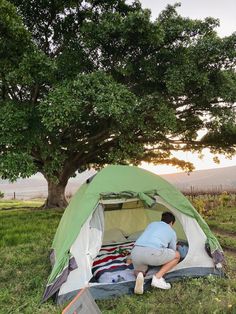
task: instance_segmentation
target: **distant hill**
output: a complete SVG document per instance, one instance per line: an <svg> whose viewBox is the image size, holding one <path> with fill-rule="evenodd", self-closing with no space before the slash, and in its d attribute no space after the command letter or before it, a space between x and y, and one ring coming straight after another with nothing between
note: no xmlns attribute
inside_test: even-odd
<svg viewBox="0 0 236 314"><path fill-rule="evenodd" d="M236 188L236 165L231 167L215 168L216 169L201 170L195 171L189 174L184 173L170 174L166 175L162 175L162 177L182 190L186 190L191 186L198 188L205 189L217 188L218 187L222 189Z"/></svg>
<svg viewBox="0 0 236 314"><path fill-rule="evenodd" d="M226 189L236 189L236 166L232 166L234 167L229 167L195 171L189 174L183 173L160 175L165 179L176 186L181 190L190 190L191 186L197 189L214 189L219 188L223 190ZM6 180L0 180L0 191L4 192L6 198L13 198L15 192L16 198L23 199L35 198L36 197L45 198L47 195L47 184L45 179L40 173L28 179L20 179L14 183L10 183ZM66 189L66 194L73 194L86 179L94 174L96 172L94 170L90 170L76 176L76 178L71 178Z"/></svg>

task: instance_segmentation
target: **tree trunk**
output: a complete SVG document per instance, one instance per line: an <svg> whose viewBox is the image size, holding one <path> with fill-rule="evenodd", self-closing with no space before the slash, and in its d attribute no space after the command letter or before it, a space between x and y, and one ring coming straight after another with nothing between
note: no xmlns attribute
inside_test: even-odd
<svg viewBox="0 0 236 314"><path fill-rule="evenodd" d="M43 207L46 208L65 208L68 204L68 203L65 196L65 190L67 182L65 183L60 183L62 182L56 183L50 180L48 180L48 196L46 201Z"/></svg>

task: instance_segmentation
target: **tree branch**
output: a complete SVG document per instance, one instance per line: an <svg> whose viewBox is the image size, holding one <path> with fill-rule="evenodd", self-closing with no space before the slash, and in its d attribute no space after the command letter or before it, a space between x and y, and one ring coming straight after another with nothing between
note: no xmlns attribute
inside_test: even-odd
<svg viewBox="0 0 236 314"><path fill-rule="evenodd" d="M35 104L39 95L39 84L36 84L32 94L31 95L31 101Z"/></svg>
<svg viewBox="0 0 236 314"><path fill-rule="evenodd" d="M96 151L95 148L96 147L98 143L101 146L107 143L107 142L100 143L104 140L107 139L109 135L109 132L106 128L96 135L86 138L86 143L88 140L89 144L84 147L80 152L76 152L69 156L68 157L65 162L63 172L61 176L61 179L69 177L74 174L74 173L79 167L79 166L83 164L85 159L89 156L87 155L93 155L94 153L95 152L100 150L100 146ZM89 154L84 152L89 151L92 152Z"/></svg>

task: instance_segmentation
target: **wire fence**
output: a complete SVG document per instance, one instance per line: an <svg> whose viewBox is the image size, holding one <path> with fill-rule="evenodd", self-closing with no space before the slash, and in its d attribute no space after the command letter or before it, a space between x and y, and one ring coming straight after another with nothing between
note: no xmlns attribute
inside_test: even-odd
<svg viewBox="0 0 236 314"><path fill-rule="evenodd" d="M183 194L188 197L193 198L200 196L209 196L216 197L224 193L233 194L231 195L236 195L236 187L235 187L224 185L199 186L194 186L192 185L183 187L179 187L176 185ZM42 186L37 189L33 190L20 189L18 190L2 191L4 194L4 199L8 199L25 200L39 198L43 199L47 198L48 193L47 188L47 187ZM67 188L66 191L66 196L70 199L73 195L77 189L73 188Z"/></svg>
<svg viewBox="0 0 236 314"><path fill-rule="evenodd" d="M225 185L213 185L209 186L190 186L186 188L186 187L181 189L182 193L187 196L191 197L206 196L208 195L213 197L215 196L216 197L220 195L225 193L228 194L236 194L236 187L229 186Z"/></svg>
<svg viewBox="0 0 236 314"><path fill-rule="evenodd" d="M35 190L28 190L24 189L8 190L7 191L1 190L1 188L0 186L0 191L4 193L4 195L3 199L10 200L21 200L40 199L46 199L48 195L48 192L47 187ZM70 199L78 188L77 189L71 188L67 188L65 193L67 198Z"/></svg>

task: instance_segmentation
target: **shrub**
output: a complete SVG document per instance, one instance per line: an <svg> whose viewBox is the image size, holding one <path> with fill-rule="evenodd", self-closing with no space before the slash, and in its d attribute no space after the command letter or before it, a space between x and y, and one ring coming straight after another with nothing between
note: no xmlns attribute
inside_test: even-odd
<svg viewBox="0 0 236 314"><path fill-rule="evenodd" d="M230 201L231 199L231 195L227 193L229 192L225 191L219 196L220 204L221 202L221 207L226 207Z"/></svg>
<svg viewBox="0 0 236 314"><path fill-rule="evenodd" d="M206 217L212 216L213 212L213 207L208 205L210 204L209 203L207 199L202 199L204 198L197 197L192 200L192 203L193 205L200 214L201 216Z"/></svg>
<svg viewBox="0 0 236 314"><path fill-rule="evenodd" d="M203 216L205 216L206 212L206 202L202 199L200 198L196 198L192 200L192 203L193 205L199 213Z"/></svg>

